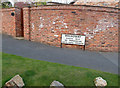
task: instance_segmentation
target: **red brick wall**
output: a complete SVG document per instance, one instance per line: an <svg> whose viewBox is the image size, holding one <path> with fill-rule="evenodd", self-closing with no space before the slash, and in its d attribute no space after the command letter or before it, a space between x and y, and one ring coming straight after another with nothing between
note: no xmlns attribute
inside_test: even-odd
<svg viewBox="0 0 120 88"><path fill-rule="evenodd" d="M24 8L24 35L25 39L33 41L41 42L47 44L55 46L60 47L61 41L61 35L62 33L71 34L85 35L86 37L86 43L85 48L86 50L105 51L118 51L118 9L110 8L96 7L78 6L43 6L39 7L31 7L29 12L29 8ZM73 45L67 45L63 44L63 47L78 48L84 49L83 48L83 46ZM30 22L30 26L29 24Z"/></svg>
<svg viewBox="0 0 120 88"><path fill-rule="evenodd" d="M6 34L11 35L15 37L21 37L22 36L22 32L21 19L21 9L17 8L10 8L8 9L1 9L2 11L2 32ZM11 13L14 13L14 16L11 15Z"/></svg>
<svg viewBox="0 0 120 88"><path fill-rule="evenodd" d="M16 10L15 8L16 16L16 37L23 37L24 35L24 34L23 31L24 33L23 26L23 7L29 6L29 4L22 2L16 2L15 4Z"/></svg>
<svg viewBox="0 0 120 88"><path fill-rule="evenodd" d="M15 13L15 8L12 8L8 9L1 9L2 15L1 13L2 17L2 33L3 33L14 36L15 37L16 36L15 25L15 16L11 16L11 13Z"/></svg>
<svg viewBox="0 0 120 88"><path fill-rule="evenodd" d="M0 8L0 15L1 13L0 18L0 34L2 34L2 10Z"/></svg>

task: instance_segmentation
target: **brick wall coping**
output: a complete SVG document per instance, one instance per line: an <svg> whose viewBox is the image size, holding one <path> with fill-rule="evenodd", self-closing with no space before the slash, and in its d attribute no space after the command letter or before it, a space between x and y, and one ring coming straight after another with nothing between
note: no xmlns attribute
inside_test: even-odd
<svg viewBox="0 0 120 88"><path fill-rule="evenodd" d="M0 10L3 12L8 11L15 11L15 8L5 8Z"/></svg>
<svg viewBox="0 0 120 88"><path fill-rule="evenodd" d="M105 7L98 6L94 6L80 5L52 5L54 6L50 5L45 5L47 6L32 7L30 7L30 10L81 10L94 11L105 12L114 13L118 13L119 12L119 8ZM25 7L24 10L27 10L28 8L29 7Z"/></svg>

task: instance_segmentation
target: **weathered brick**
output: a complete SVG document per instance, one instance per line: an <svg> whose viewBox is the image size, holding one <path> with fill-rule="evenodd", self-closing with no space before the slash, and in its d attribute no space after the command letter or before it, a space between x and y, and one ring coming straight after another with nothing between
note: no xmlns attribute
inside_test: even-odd
<svg viewBox="0 0 120 88"><path fill-rule="evenodd" d="M12 16L11 13L14 13L15 15L15 8L10 8L12 9L1 9L2 11L2 15L1 13L2 17L2 33L8 34L9 35L16 36L15 25L15 16Z"/></svg>
<svg viewBox="0 0 120 88"><path fill-rule="evenodd" d="M27 40L29 40L43 43L60 47L61 43L61 34L65 34L64 33L68 34L72 34L85 35L86 37L86 44L85 48L86 50L105 51L118 51L118 9L110 8L99 7L81 6L69 6L63 5L65 6L48 6L32 7L30 8L26 7L23 9L24 37ZM21 33L20 29L21 29L20 23L19 22L20 18L18 14L14 17L10 16L11 12L19 13L19 9L12 8L8 10L3 10L3 17L5 17L3 20L3 32L13 36L19 36ZM73 45L69 45L63 44L63 47L74 48L80 49L84 49L84 46ZM17 32L16 30L17 28Z"/></svg>
<svg viewBox="0 0 120 88"><path fill-rule="evenodd" d="M26 28L28 28L31 35L30 35L32 39L31 39L32 41L43 42L51 45L58 46L60 47L61 43L61 35L62 33L73 34L85 35L86 37L86 44L85 49L87 50L106 51L118 51L118 47L114 47L117 46L118 46L118 37L117 32L118 34L118 30L117 19L116 21L118 14L118 9L108 8L94 7L76 6L42 6L40 7L34 7L30 8L30 15L28 15L29 13L29 8L24 8L24 21L28 20L27 21L31 23L30 28L29 28L27 24L30 24L26 22L24 22L24 26L27 26L24 30L28 30ZM69 45L63 44L63 47L78 48L82 49L84 48L83 46L73 45ZM48 37L51 35L55 35L55 36ZM27 17L29 19L26 19L26 15ZM29 18L28 16L30 16L30 20ZM57 38L56 37L57 34L58 35ZM44 36L41 35L45 34L44 35ZM26 35L25 36L26 38Z"/></svg>
<svg viewBox="0 0 120 88"><path fill-rule="evenodd" d="M22 36L22 32L21 19L21 9L15 8L10 8L8 9L1 9L2 11L2 32L6 34L11 35L15 37L19 37Z"/></svg>

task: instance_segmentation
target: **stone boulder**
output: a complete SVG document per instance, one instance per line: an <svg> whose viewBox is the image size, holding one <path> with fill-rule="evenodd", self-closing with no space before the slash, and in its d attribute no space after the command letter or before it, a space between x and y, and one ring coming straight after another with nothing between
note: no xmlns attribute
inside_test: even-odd
<svg viewBox="0 0 120 88"><path fill-rule="evenodd" d="M105 81L102 77L98 77L94 79L95 86L98 88L102 88L106 86L107 86L107 84L106 79Z"/></svg>
<svg viewBox="0 0 120 88"><path fill-rule="evenodd" d="M10 87L21 88L25 85L22 79L19 75L17 75L15 76L7 82L5 83L5 87Z"/></svg>
<svg viewBox="0 0 120 88"><path fill-rule="evenodd" d="M64 85L58 81L53 81L50 86L50 88L64 88Z"/></svg>

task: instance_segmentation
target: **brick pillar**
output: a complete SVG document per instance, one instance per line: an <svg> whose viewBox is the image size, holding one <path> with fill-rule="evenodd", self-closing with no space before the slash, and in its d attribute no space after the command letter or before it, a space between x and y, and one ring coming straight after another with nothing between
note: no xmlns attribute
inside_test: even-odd
<svg viewBox="0 0 120 88"><path fill-rule="evenodd" d="M24 39L26 40L30 40L30 8L26 7L27 8L23 8L23 19L24 31Z"/></svg>

